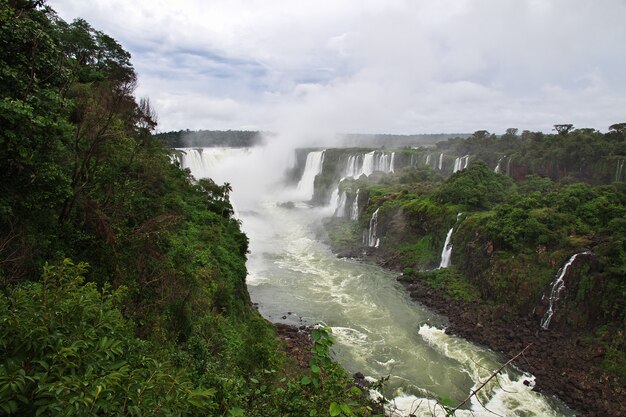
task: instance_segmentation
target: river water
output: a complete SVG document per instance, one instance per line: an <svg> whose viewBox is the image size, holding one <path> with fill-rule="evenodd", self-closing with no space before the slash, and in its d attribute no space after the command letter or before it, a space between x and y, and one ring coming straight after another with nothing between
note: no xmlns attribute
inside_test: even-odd
<svg viewBox="0 0 626 417"><path fill-rule="evenodd" d="M392 401L389 412L396 416L405 416L412 413L418 416L445 415L434 399L444 397L455 403L460 402L506 360L498 355L463 339L445 334L446 320L408 297L394 274L378 267L353 260L336 258L319 238L321 218L333 214L326 208L313 208L302 202L289 209L276 204L297 195L277 185L278 174L272 181L265 181L269 189L260 186L258 177L266 177L267 167L258 165L268 156L255 150L228 150L213 148L192 157L193 151L183 158L183 166L189 167L196 177L210 176L217 182L230 182L234 190L232 198L243 228L250 240L248 288L262 315L271 321L310 325L322 322L332 327L336 340L334 347L335 357L349 372L359 371L371 378L390 376L383 393ZM573 416L572 412L556 400L532 391L534 377L509 367L479 392L457 416Z"/></svg>

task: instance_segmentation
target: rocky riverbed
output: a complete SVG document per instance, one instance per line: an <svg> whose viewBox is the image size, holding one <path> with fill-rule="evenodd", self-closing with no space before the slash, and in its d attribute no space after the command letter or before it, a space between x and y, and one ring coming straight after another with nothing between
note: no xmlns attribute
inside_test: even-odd
<svg viewBox="0 0 626 417"><path fill-rule="evenodd" d="M536 376L535 389L549 395L555 395L577 412L579 416L596 417L626 417L626 379L603 371L601 365L605 352L604 348L581 331L567 330L542 329L536 317L520 317L502 306L489 306L450 299L447 295L416 278L402 276L397 280L404 284L412 299L447 317L450 323L445 332L457 335L501 353L508 358L513 357L529 345L529 349L514 363L517 367ZM392 254L360 249L344 249L336 253L338 257L361 259L365 262L374 263L391 270L399 271L404 267Z"/></svg>
<svg viewBox="0 0 626 417"><path fill-rule="evenodd" d="M550 395L555 395L578 412L580 416L597 417L626 417L626 381L616 376L608 374L600 369L600 364L605 353L602 347L586 341L582 334L543 330L537 321L530 318L511 318L510 312L503 308L486 307L450 299L439 292L420 282L409 282L402 280L413 299L448 317L450 326L445 331L483 345L501 353L507 357L513 357L528 345L529 349L515 362L516 366L536 376L536 389Z"/></svg>

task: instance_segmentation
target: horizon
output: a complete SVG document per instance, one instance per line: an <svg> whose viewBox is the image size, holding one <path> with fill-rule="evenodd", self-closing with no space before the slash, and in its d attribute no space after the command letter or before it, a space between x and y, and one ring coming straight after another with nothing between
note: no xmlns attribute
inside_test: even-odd
<svg viewBox="0 0 626 417"><path fill-rule="evenodd" d="M206 4L193 0L175 4L147 1L128 2L100 0L88 3L75 0L53 0L48 3L67 22L80 17L116 39L130 52L139 79L137 97L148 97L158 112L161 132L190 129L278 131L290 137L305 136L313 130L318 134L359 131L368 134L427 134L431 132L503 132L510 127L550 134L554 124L567 123L603 131L626 118L626 81L620 71L626 64L626 54L619 54L620 45L626 45L626 2L608 0L600 6L581 0L468 1L460 0L410 2L403 0L388 2L277 2L270 5L255 1L217 1Z"/></svg>

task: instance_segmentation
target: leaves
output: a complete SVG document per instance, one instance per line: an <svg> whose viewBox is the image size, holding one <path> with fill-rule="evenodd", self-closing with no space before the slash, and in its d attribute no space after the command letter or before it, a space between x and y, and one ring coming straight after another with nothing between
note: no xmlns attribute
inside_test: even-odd
<svg viewBox="0 0 626 417"><path fill-rule="evenodd" d="M9 297L0 296L0 311L0 335L9 336L4 338L5 361L0 367L0 402L7 414L47 413L53 410L69 410L76 414L108 413L121 414L127 410L155 415L169 415L172 406L179 411L194 408L211 408L215 389L192 389L192 384L167 362L152 356L143 355L143 351L157 353L156 348L134 338L132 324L124 319L119 309L122 289L111 292L105 290L101 292L92 283L84 284L82 274L86 272L86 265L65 260L60 266L46 265L42 282L15 289ZM180 398L186 398L189 406L180 403Z"/></svg>

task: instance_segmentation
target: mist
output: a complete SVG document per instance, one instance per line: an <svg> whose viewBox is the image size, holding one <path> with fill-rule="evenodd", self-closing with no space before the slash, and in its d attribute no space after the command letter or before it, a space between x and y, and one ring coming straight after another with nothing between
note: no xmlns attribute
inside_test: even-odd
<svg viewBox="0 0 626 417"><path fill-rule="evenodd" d="M547 132L558 122L605 131L610 124L621 122L626 104L626 81L622 75L626 54L619 52L626 43L626 5L623 1L609 0L599 5L581 0L536 1L480 0L357 2L264 2L216 1L209 4L188 0L176 3L57 0L51 4L67 21L82 16L129 48L139 76L138 95L150 97L160 116L160 131L187 129L243 129L279 132L285 138L282 143L295 142L303 146L325 146L335 133L394 133L398 134L470 132L482 129L501 134L509 127Z"/></svg>

